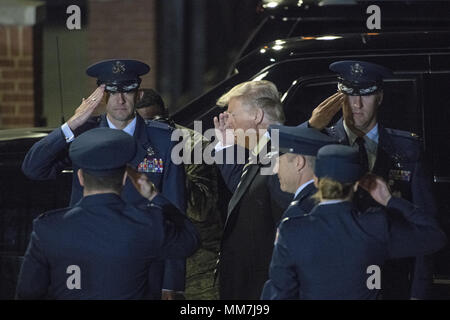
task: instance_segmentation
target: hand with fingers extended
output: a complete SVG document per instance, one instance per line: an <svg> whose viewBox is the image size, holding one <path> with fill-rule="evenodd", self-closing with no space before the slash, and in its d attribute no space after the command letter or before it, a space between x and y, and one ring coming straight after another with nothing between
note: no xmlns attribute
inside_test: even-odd
<svg viewBox="0 0 450 320"><path fill-rule="evenodd" d="M127 167L127 176L132 182L137 191L145 198L146 198L150 201L158 194L157 190L154 184L150 181L145 173L141 173L130 167Z"/></svg>
<svg viewBox="0 0 450 320"><path fill-rule="evenodd" d="M224 146L230 145L234 144L235 141L234 136L233 129L229 124L230 114L226 112L224 112L219 114L219 117L214 117L215 134L216 136L222 144Z"/></svg>
<svg viewBox="0 0 450 320"><path fill-rule="evenodd" d="M308 121L310 126L319 130L324 129L330 122L343 105L343 104L346 99L345 95L341 92L337 92L322 102L312 111L312 115Z"/></svg>
<svg viewBox="0 0 450 320"><path fill-rule="evenodd" d="M72 131L76 129L85 123L89 118L101 102L104 94L105 89L105 85L101 85L86 99L82 98L82 102L79 107L75 110L75 114L67 121L69 127Z"/></svg>
<svg viewBox="0 0 450 320"><path fill-rule="evenodd" d="M360 187L368 192L374 200L386 207L389 201L392 197L391 193L387 184L382 178L371 173L369 173L360 179L358 184Z"/></svg>

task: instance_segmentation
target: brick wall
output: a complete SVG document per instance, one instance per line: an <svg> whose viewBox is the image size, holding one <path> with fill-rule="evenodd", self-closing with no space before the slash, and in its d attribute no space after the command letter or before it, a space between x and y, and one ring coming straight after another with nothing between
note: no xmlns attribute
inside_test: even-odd
<svg viewBox="0 0 450 320"><path fill-rule="evenodd" d="M33 27L29 26L0 26L0 128L23 127L30 127L34 125L35 111L34 68L33 65Z"/></svg>
<svg viewBox="0 0 450 320"><path fill-rule="evenodd" d="M89 62L93 63L103 59L120 58L136 59L144 62L150 65L151 69L150 73L142 78L142 87L155 87L156 75L156 0L89 0L88 44L88 51ZM89 81L89 87L95 88L95 80Z"/></svg>

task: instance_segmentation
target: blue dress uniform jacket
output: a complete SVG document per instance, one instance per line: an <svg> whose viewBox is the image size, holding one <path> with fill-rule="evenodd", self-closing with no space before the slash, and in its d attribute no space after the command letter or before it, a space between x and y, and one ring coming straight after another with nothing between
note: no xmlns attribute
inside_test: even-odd
<svg viewBox="0 0 450 320"><path fill-rule="evenodd" d="M171 141L172 128L163 123L152 121L146 123L137 113L136 126L134 134L138 145L138 152L132 164L135 168L149 159L162 160L163 167L162 171L156 169L150 170L147 175L161 193L185 214L187 203L185 184L185 173L183 165L175 165L171 160L171 151L176 142ZM55 179L62 169L72 165L68 155L69 145L66 141L61 129L57 128L44 138L34 144L25 157L22 167L24 174L31 179L40 180ZM183 291L185 286L185 261L170 261L166 266L166 275L164 281L164 288L169 289ZM125 202L136 205L147 201L141 196L128 179L121 195ZM75 137L88 130L99 127L108 127L106 114L92 118L74 132ZM71 207L82 198L82 188L75 173L79 168L73 167L74 172L72 186Z"/></svg>
<svg viewBox="0 0 450 320"><path fill-rule="evenodd" d="M199 237L192 223L176 208L162 196L158 195L150 202L138 208L126 203L116 194L108 193L87 196L81 199L74 207L56 210L44 214L35 219L30 242L24 258L17 287L17 299L160 299L163 271L160 267L162 259L171 258L184 258L192 254L199 246ZM77 273L70 270L70 266L79 268L79 287L74 288L67 285L77 283L69 278Z"/></svg>
<svg viewBox="0 0 450 320"><path fill-rule="evenodd" d="M424 162L421 141L413 133L382 127L379 123L379 138L376 159L372 172L388 181L391 189L394 194L410 201L425 210L426 214L436 217L437 213L437 205L433 195L432 176ZM422 299L427 298L431 289L433 269L431 256L419 257L397 260L387 263L383 279L385 289L383 293L384 298L405 299L412 297ZM324 129L325 133L342 143L348 145L349 143L344 127L342 118L334 126ZM364 210L372 206L380 206L365 191L358 191L355 197L359 210ZM412 282L408 278L408 274L412 274ZM307 122L300 125L307 126Z"/></svg>
<svg viewBox="0 0 450 320"><path fill-rule="evenodd" d="M261 299L376 299L379 291L377 288L369 289L367 282L372 273L368 267L374 265L381 267L386 259L427 254L431 253L441 248L446 240L444 233L440 230L435 220L418 207L403 199L392 197L388 204L388 208L402 214L402 219L389 219L389 214L381 208L371 208L361 214L351 202L319 205L314 208L310 215L285 219L279 229L270 268L270 280L266 282Z"/></svg>
<svg viewBox="0 0 450 320"><path fill-rule="evenodd" d="M302 216L311 212L315 205L315 200L312 199L312 196L317 192L317 188L314 185L314 183L310 183L302 190L299 193L290 204L289 206L283 214L280 222L286 218L298 216Z"/></svg>

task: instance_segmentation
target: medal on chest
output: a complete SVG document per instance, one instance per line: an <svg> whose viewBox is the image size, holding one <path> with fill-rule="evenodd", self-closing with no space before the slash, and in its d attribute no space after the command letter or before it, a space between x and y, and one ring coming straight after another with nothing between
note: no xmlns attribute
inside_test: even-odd
<svg viewBox="0 0 450 320"><path fill-rule="evenodd" d="M393 163L393 168L389 170L389 182L392 181L404 181L409 182L411 179L411 171L409 170L405 170L404 166L402 163L402 158L398 155L395 154L392 158L394 165Z"/></svg>
<svg viewBox="0 0 450 320"><path fill-rule="evenodd" d="M155 173L163 173L164 171L164 163L162 158L158 158L155 152L152 147L148 147L147 150L147 154L143 160L138 166L138 172Z"/></svg>

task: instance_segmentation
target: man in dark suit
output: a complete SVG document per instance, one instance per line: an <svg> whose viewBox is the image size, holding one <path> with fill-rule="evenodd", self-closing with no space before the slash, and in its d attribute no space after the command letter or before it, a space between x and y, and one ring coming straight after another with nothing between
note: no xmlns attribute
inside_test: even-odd
<svg viewBox="0 0 450 320"><path fill-rule="evenodd" d="M364 211L359 211L351 200L358 181L367 172L360 162L358 151L349 146L339 145L328 145L321 148L317 155L315 172L319 203L309 215L292 217L284 219L279 229L270 268L270 280L265 283L262 299L377 299L380 287L380 267L386 259L433 253L444 246L446 238L434 218L426 214L424 210L403 199L391 195L386 182L372 174L363 178L360 183L381 206ZM390 216L393 210L399 213L404 219L394 219ZM298 141L292 144L302 144Z"/></svg>
<svg viewBox="0 0 450 320"><path fill-rule="evenodd" d="M287 209L283 214L282 219L295 216L302 216L309 213L315 205L315 201L312 197L317 191L314 182L314 168L317 151L323 146L327 144L336 143L333 139L313 128L291 127L279 125L272 125L268 128L273 138L275 129L277 131L279 140L279 156L274 170L277 174L280 182L280 186L282 191L294 194L294 198Z"/></svg>
<svg viewBox="0 0 450 320"><path fill-rule="evenodd" d="M277 89L274 84L267 81L244 82L233 88L219 99L220 104L228 106L226 116L226 127L233 131L237 144L249 150L251 155L250 160L243 169L239 182L229 203L227 217L224 228L218 265L219 275L219 290L221 299L258 299L261 293L262 287L268 276L268 268L273 247L276 226L292 197L288 194L281 191L278 180L265 160L270 140L267 129L270 124L281 124L284 120L283 112ZM273 98L269 98L264 92L274 92ZM218 126L218 119L214 120ZM227 132L222 132L224 137Z"/></svg>
<svg viewBox="0 0 450 320"><path fill-rule="evenodd" d="M69 154L74 164L80 168L76 173L83 188L83 197L75 206L44 213L35 220L29 246L24 257L17 288L17 297L21 299L159 299L164 270L160 268L162 260L168 258L184 258L190 255L197 249L199 242L198 235L192 223L172 204L158 193L145 174L126 169L126 165L136 156L136 140L121 130L115 130L108 128L95 128L82 134L71 144ZM139 206L132 206L121 199L120 194L128 174L138 191L146 201Z"/></svg>
<svg viewBox="0 0 450 320"><path fill-rule="evenodd" d="M88 130L99 127L107 127L121 130L135 137L138 142L138 151L131 164L140 172L144 172L162 194L184 213L186 209L185 174L183 165L175 165L171 160L171 152L175 142L171 141L172 128L163 123L151 121L145 123L143 119L136 113L135 104L137 97L137 90L141 82L141 76L149 72L150 67L144 63L134 60L121 60L115 59L98 62L87 69L87 74L98 79L97 83L99 87L76 109L75 113L67 122L33 145L25 157L22 167L24 174L29 178L38 180L53 179L60 173L62 169L72 165L68 152L71 141L80 134ZM169 289L170 295L164 290L164 296L169 298L174 296L176 291L184 291L185 281L185 261L168 261L166 267L166 276L164 280L164 289ZM133 187L131 183L127 181L122 191L122 197L127 203L136 204L147 201ZM77 203L82 197L82 188L76 174L73 174L72 193L70 205ZM99 116L92 117L93 113L104 97L106 91L106 113ZM73 169L75 173L78 168L74 165Z"/></svg>
<svg viewBox="0 0 450 320"><path fill-rule="evenodd" d="M330 69L338 74L338 92L323 102L314 110L310 119L303 126L307 125L319 129L344 144L352 146L358 149L363 165L370 171L386 180L394 194L409 200L426 211L431 216L436 216L437 208L432 192L432 182L431 175L424 163L421 142L415 134L404 131L386 128L379 124L377 118L377 113L383 98L383 78L391 76L391 71L384 67L376 64L360 61L341 61L330 64ZM404 259L387 262L383 271L383 299L424 299L429 297L432 280L432 260L430 256L419 256L414 259ZM376 204L367 193L359 189L356 199L359 208L363 210ZM331 128L325 128L336 113L340 110L342 105L343 117Z"/></svg>

